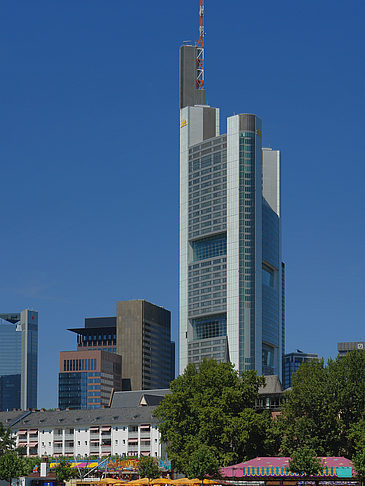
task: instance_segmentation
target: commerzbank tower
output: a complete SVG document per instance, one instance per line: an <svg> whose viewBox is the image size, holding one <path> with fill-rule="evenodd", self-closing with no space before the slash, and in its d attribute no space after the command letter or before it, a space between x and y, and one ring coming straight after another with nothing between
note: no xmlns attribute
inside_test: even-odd
<svg viewBox="0 0 365 486"><path fill-rule="evenodd" d="M179 373L183 372L188 363L198 363L205 357L212 357L219 361L231 361L239 371L255 369L260 374L282 376L282 357L284 352L285 334L284 306L285 302L285 280L281 252L281 200L280 176L281 168L280 151L262 147L264 132L261 119L257 115L242 113L228 118L226 133L220 134L219 108L205 105L204 68L204 0L200 0L200 25L199 40L196 45L183 45L180 49L180 239L179 312Z"/></svg>

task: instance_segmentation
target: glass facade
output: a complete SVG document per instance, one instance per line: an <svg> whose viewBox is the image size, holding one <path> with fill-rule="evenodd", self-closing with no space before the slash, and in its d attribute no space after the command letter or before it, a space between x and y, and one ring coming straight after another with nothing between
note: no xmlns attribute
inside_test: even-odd
<svg viewBox="0 0 365 486"><path fill-rule="evenodd" d="M16 374L14 375L6 375L0 376L0 410L2 411L7 410L20 409L21 387L21 374Z"/></svg>
<svg viewBox="0 0 365 486"><path fill-rule="evenodd" d="M284 316L283 273L281 263L280 184L280 152L262 148L261 120L253 114L234 115L227 120L227 135L212 136L213 114L218 127L218 109L192 106L182 108L181 119L186 122L181 126L180 175L181 179L180 236L180 373L190 361L196 363L205 356L212 356L213 343L207 346L205 342L225 338L225 343L215 344L220 347L219 356L232 361L239 371L255 369L260 373L282 375L282 351L284 347Z"/></svg>
<svg viewBox="0 0 365 486"><path fill-rule="evenodd" d="M240 302L239 311L239 370L255 369L256 365L255 360L255 338L256 328L255 324L256 302L256 296L255 292L256 278L255 270L256 264L256 243L255 239L256 231L256 164L262 162L256 160L257 156L261 150L261 145L256 146L259 142L259 138L256 139L255 131L244 131L239 134L239 205L240 209L239 220L239 298ZM245 336L249 335L250 343L245 343ZM251 331L245 332L246 325ZM249 356L246 350L250 349Z"/></svg>
<svg viewBox="0 0 365 486"><path fill-rule="evenodd" d="M193 340L197 340L215 337L222 336L226 336L227 330L226 319L226 315L219 315L217 316L212 316L204 318L196 319L192 319L191 323L193 328Z"/></svg>
<svg viewBox="0 0 365 486"><path fill-rule="evenodd" d="M16 408L20 409L33 408L37 408L37 379L38 357L38 313L30 310L24 310L16 314L2 314L0 320L0 378L1 384L0 409L9 409Z"/></svg>
<svg viewBox="0 0 365 486"><path fill-rule="evenodd" d="M59 408L63 409L67 408L74 409L87 409L87 372L80 372L74 373L70 373L59 373Z"/></svg>
<svg viewBox="0 0 365 486"><path fill-rule="evenodd" d="M290 388L292 384L292 379L293 375L298 369L302 363L318 359L318 354L310 354L299 352L296 353L290 353L285 355L283 361L283 385L284 389Z"/></svg>
<svg viewBox="0 0 365 486"><path fill-rule="evenodd" d="M227 246L226 235L217 235L210 237L201 239L197 241L193 241L191 244L193 251L193 261L198 261L223 255L226 255L227 250Z"/></svg>

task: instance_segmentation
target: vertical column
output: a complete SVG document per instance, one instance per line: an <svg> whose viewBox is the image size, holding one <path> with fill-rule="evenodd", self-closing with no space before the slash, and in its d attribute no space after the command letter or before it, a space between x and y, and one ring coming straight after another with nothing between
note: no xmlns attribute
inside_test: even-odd
<svg viewBox="0 0 365 486"><path fill-rule="evenodd" d="M230 361L234 364L235 368L239 370L239 115L227 118L227 335Z"/></svg>

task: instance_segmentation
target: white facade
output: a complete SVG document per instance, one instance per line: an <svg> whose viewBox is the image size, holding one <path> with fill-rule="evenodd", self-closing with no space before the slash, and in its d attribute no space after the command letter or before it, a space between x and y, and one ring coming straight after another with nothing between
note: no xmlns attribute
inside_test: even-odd
<svg viewBox="0 0 365 486"><path fill-rule="evenodd" d="M16 439L16 446L25 448L26 456L93 456L103 457L101 456L117 455L126 457L146 455L160 458L164 453L164 448L160 441L160 434L156 424L149 421L142 423L133 423L139 414L140 409L136 408L128 421L113 420L112 416L117 417L121 410L116 409L108 409L108 418L104 423L102 415L104 410L99 411L100 417L95 424L95 416L87 425L82 417L86 411L68 411L58 412L59 417L52 421L60 424L47 425L30 428L25 428L24 423L30 422L33 424L40 421L48 414L56 414L51 419L57 418L57 412L33 412L16 425L12 427L13 435ZM62 422L75 423L71 425L61 425ZM77 426L79 421L84 423ZM67 414L72 414L68 419ZM111 425L111 421L117 422ZM140 407L145 409L150 407Z"/></svg>
<svg viewBox="0 0 365 486"><path fill-rule="evenodd" d="M218 129L212 130L212 119L204 115L204 106L188 106L180 109L180 274L179 297L179 372L182 373L189 362L197 363L205 356L221 360L230 360L239 371L254 369L259 373L282 375L282 356L284 349L284 331L282 287L280 201L280 152L270 149L262 149L262 127L260 118L250 114L242 114L229 117L227 121L227 134L219 136ZM226 211L219 211L218 200L223 208L226 203ZM223 346L227 348L226 358L222 357ZM226 250L220 250L217 246L226 244ZM215 108L217 128L219 111ZM213 269L208 277L209 268Z"/></svg>

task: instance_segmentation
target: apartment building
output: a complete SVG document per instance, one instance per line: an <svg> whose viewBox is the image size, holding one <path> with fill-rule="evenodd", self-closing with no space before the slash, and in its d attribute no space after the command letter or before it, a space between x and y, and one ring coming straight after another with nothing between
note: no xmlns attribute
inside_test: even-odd
<svg viewBox="0 0 365 486"><path fill-rule="evenodd" d="M25 456L88 456L92 455L100 457L111 455L118 455L123 457L142 456L164 457L164 445L160 443L160 436L157 426L157 419L153 416L153 412L157 407L142 406L107 409L85 410L6 412L0 412L0 421L10 427L16 440L16 446L24 448Z"/></svg>

